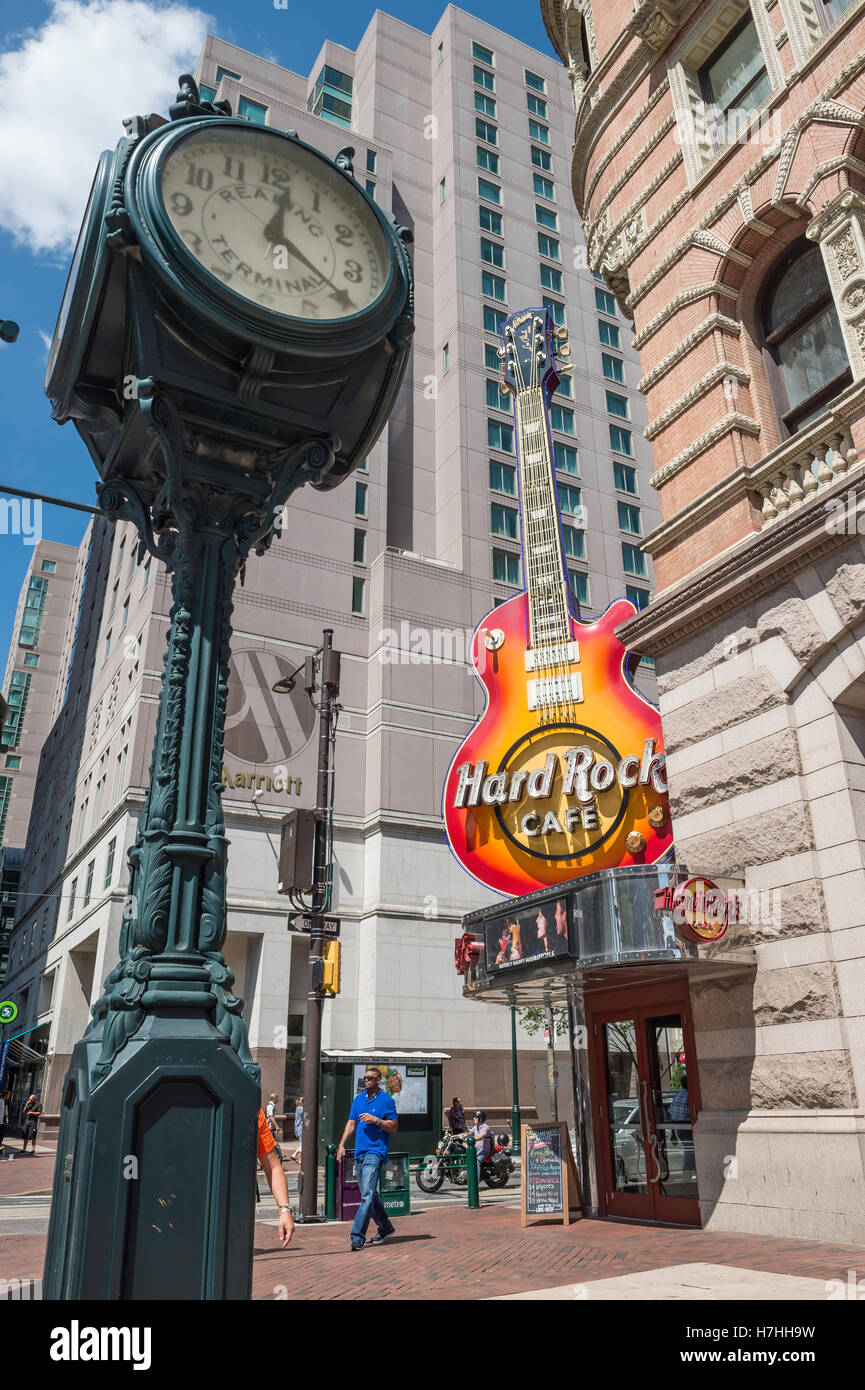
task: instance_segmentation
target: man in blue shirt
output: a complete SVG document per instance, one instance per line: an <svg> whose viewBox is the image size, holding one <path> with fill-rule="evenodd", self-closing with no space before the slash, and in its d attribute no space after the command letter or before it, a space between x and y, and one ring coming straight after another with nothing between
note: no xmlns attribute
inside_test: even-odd
<svg viewBox="0 0 865 1390"><path fill-rule="evenodd" d="M346 1141L353 1133L357 1133L354 1153L356 1170L360 1187L361 1203L354 1220L350 1237L352 1250L363 1249L366 1233L371 1217L375 1222L378 1231L370 1244L380 1244L395 1230L382 1205L378 1190L381 1166L388 1156L389 1135L397 1130L398 1124L395 1103L381 1088L381 1074L376 1067L366 1067L364 1077L365 1093L359 1093L355 1098L337 1152L337 1162L344 1158Z"/></svg>

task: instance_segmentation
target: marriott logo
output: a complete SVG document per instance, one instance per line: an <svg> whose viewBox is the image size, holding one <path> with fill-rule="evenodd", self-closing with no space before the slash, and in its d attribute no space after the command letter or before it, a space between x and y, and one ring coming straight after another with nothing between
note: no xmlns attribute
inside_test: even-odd
<svg viewBox="0 0 865 1390"><path fill-rule="evenodd" d="M151 1365L151 1344L152 1332L151 1328L105 1327L81 1326L77 1320L73 1320L69 1327L55 1327L51 1333L50 1358L55 1361L116 1361L133 1362L133 1370L148 1370Z"/></svg>

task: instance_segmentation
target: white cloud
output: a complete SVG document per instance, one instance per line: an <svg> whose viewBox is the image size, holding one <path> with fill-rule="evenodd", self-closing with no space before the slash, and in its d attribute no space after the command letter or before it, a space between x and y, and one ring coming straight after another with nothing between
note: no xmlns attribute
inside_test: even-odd
<svg viewBox="0 0 865 1390"><path fill-rule="evenodd" d="M46 23L16 36L17 45L0 53L0 90L3 94L2 141L0 145L0 225L36 253L64 253L74 244L99 154L123 136L122 118L156 111L165 114L176 94L178 73L192 70L211 22L205 12L177 3L155 4L148 0L54 0Z"/></svg>

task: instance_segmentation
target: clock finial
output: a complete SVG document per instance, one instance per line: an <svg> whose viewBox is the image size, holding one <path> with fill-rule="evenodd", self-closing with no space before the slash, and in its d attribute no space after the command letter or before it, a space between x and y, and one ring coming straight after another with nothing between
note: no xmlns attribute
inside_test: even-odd
<svg viewBox="0 0 865 1390"><path fill-rule="evenodd" d="M178 80L178 92L176 100L169 108L169 115L171 120L183 119L191 116L212 115L232 115L231 104L226 100L215 102L202 102L197 84L192 74L181 74Z"/></svg>
<svg viewBox="0 0 865 1390"><path fill-rule="evenodd" d="M352 161L356 150L352 147L344 147L339 150L334 159L336 166L354 177L354 170Z"/></svg>

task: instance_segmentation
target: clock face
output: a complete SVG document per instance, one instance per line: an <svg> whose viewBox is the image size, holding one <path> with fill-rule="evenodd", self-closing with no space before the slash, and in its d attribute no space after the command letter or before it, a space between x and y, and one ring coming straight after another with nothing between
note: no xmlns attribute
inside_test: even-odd
<svg viewBox="0 0 865 1390"><path fill-rule="evenodd" d="M361 192L337 169L293 141L277 139L255 130L218 126L212 130L199 130L179 142L167 155L161 169L161 195L168 218L181 240L204 269L235 293L270 311L309 321L340 321L364 311L379 298L388 280L390 257L386 236Z"/></svg>

